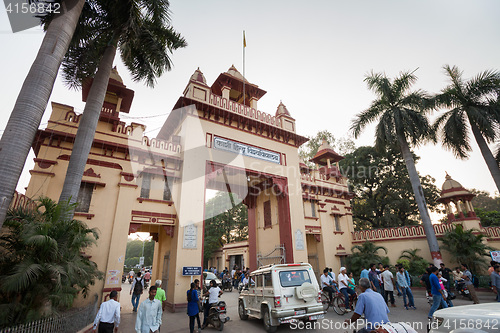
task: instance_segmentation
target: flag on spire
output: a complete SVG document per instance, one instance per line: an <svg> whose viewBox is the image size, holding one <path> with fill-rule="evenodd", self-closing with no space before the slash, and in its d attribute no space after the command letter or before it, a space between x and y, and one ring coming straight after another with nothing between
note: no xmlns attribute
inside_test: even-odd
<svg viewBox="0 0 500 333"><path fill-rule="evenodd" d="M246 44L245 31L243 31L243 46L246 47Z"/></svg>

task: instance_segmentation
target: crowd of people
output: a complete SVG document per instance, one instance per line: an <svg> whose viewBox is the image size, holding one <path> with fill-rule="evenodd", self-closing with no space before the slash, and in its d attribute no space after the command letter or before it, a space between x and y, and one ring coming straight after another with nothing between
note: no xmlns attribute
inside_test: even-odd
<svg viewBox="0 0 500 333"><path fill-rule="evenodd" d="M363 267L357 285L352 273L342 266L337 277L331 268L325 268L320 278L320 286L332 302L335 293L340 293L344 296L346 312L354 311L352 318L345 320L347 324L355 322L364 315L367 326L357 331L361 333L372 332L376 326L379 332L393 332L398 327L408 332L414 332L411 327L407 327L402 323L390 323L388 317L389 307L396 307L394 292L403 298L405 310L416 309L411 288L412 279L402 264L396 265L396 278L388 265L372 263L368 267ZM432 302L428 315L429 320L438 308L452 307L453 292L451 288L451 281L453 281L456 289L466 288L470 294L474 305L479 303L474 284L474 277L465 263L453 270L441 263L439 268L430 263L420 280L421 284L425 287ZM150 279L150 272L146 271L147 277L140 272L136 273L130 290L132 297L133 312L137 312L135 330L139 333L159 332L162 314L165 310L166 300L165 291L161 288L162 280L156 280L154 286L149 287L148 298L139 305L139 300L142 293L148 289L146 280ZM209 288L201 287L197 278L191 285L187 293L189 324L190 333L194 333L195 323L200 331L206 327L210 307L217 302L222 292L215 280L211 280ZM110 299L102 304L95 319L93 327L93 332L106 333L117 332L120 322L120 305L117 301L118 295L115 290L109 294ZM234 287L251 283L249 279L249 268L240 269L235 265L230 273L227 267L219 274L214 266L209 269L223 281L232 283ZM500 303L500 263L491 260L489 271L491 279L491 288ZM355 309L350 308L350 297L355 294L359 295ZM204 311L204 320L202 326L199 313Z"/></svg>

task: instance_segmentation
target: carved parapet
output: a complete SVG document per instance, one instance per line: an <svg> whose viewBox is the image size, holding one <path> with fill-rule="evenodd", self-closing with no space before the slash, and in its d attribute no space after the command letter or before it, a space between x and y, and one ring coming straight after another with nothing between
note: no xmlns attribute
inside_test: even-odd
<svg viewBox="0 0 500 333"><path fill-rule="evenodd" d="M352 232L352 239L353 243L361 243L367 241L385 241L407 239L413 239L424 238L426 237L424 229L422 225L418 225L416 226L410 226L391 228L375 229L358 231ZM437 237L441 236L447 232L452 230L455 226L448 224L435 224L433 226Z"/></svg>

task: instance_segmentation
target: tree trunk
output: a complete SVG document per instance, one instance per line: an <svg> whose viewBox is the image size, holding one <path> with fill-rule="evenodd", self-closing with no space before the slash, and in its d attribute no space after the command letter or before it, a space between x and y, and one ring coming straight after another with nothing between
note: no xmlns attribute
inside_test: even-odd
<svg viewBox="0 0 500 333"><path fill-rule="evenodd" d="M415 196L415 198L421 217L423 226L433 261L435 266L438 267L442 261L442 259L434 229L429 215L423 191L411 152L405 139L400 136L398 136L399 145L407 168L410 179Z"/></svg>
<svg viewBox="0 0 500 333"><path fill-rule="evenodd" d="M116 53L116 46L112 45L108 45L100 61L97 73L94 78L78 128L69 162L67 171L62 191L59 199L59 203L69 202L71 204L76 203L82 179L88 157L94 138L96 129L105 97L106 92L113 63ZM66 218L72 218L75 210L71 210Z"/></svg>
<svg viewBox="0 0 500 333"><path fill-rule="evenodd" d="M469 121L470 122L472 131L478 145L490 172L498 190L500 193L500 170L496 160L488 146L478 127L473 122Z"/></svg>
<svg viewBox="0 0 500 333"><path fill-rule="evenodd" d="M39 126L44 112L47 106L60 65L67 51L84 5L85 0L66 0L62 2L61 13L56 15L49 25L36 58L24 82L11 114L0 143L0 228L2 227L5 217L27 157Z"/></svg>

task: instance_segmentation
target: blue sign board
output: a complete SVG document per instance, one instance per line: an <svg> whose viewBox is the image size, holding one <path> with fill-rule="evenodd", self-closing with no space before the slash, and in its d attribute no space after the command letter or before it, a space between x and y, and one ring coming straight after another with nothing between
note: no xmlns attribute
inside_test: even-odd
<svg viewBox="0 0 500 333"><path fill-rule="evenodd" d="M198 276L202 274L202 267L189 266L187 267L183 267L182 275L185 276Z"/></svg>

